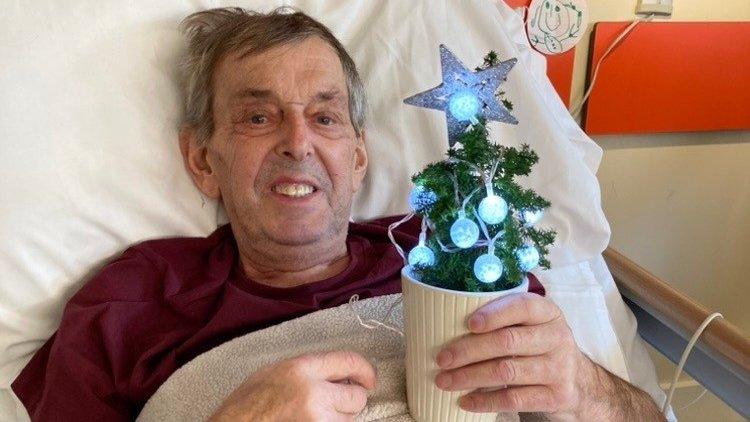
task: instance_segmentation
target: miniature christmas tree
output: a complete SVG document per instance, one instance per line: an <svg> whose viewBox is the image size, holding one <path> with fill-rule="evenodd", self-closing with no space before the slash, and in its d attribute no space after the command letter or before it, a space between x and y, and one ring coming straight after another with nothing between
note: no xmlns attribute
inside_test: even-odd
<svg viewBox="0 0 750 422"><path fill-rule="evenodd" d="M437 87L406 99L405 103L446 111L448 123L449 147L446 160L431 164L412 178L414 187L408 199L412 210L423 218L423 228L418 245L408 253L408 262L416 276L424 283L447 289L472 292L486 292L510 289L520 284L528 271L538 266L549 268L548 247L554 242L555 232L533 227L550 203L530 189L525 189L516 182L515 177L528 175L540 157L525 144L519 149L495 144L489 140L487 121L493 120L514 124L518 122L510 113L514 106L497 89L516 62L514 58L500 63L494 51L488 54L483 65L474 72L466 69L446 47L440 46L443 83Z"/></svg>

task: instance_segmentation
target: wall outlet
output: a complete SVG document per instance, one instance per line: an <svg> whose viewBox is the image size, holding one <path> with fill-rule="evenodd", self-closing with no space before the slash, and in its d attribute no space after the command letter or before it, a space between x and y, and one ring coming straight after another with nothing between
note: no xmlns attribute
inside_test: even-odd
<svg viewBox="0 0 750 422"><path fill-rule="evenodd" d="M653 14L659 17L671 17L672 11L672 0L639 0L636 9L636 14L644 14L646 15Z"/></svg>

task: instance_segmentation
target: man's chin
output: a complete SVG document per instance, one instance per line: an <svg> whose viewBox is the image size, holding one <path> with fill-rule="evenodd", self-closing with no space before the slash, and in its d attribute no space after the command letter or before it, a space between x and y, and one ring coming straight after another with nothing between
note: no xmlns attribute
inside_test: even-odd
<svg viewBox="0 0 750 422"><path fill-rule="evenodd" d="M278 244L289 246L300 246L317 243L324 239L326 235L330 235L328 228L317 227L313 224L299 221L284 224L265 231L269 240Z"/></svg>
<svg viewBox="0 0 750 422"><path fill-rule="evenodd" d="M262 215L267 218L245 218L242 225L247 227L249 232L254 232L259 234L269 242L286 246L301 246L313 244L323 244L338 238L347 231L348 219L342 221L334 214L327 210L312 209L305 212L298 210L269 210Z"/></svg>

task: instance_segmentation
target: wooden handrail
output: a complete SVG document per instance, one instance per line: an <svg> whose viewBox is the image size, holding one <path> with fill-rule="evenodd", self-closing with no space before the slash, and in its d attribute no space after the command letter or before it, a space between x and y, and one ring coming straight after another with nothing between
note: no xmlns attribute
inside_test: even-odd
<svg viewBox="0 0 750 422"><path fill-rule="evenodd" d="M704 307L678 291L617 251L610 247L604 251L603 256L622 294L643 308L662 322L688 339L711 312ZM750 375L750 340L736 327L724 319L720 318L711 322L701 336L698 344L701 349L715 356L719 356Z"/></svg>

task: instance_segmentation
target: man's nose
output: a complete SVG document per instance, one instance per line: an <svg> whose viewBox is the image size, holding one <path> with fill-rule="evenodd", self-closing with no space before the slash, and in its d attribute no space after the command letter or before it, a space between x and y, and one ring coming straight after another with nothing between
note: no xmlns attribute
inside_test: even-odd
<svg viewBox="0 0 750 422"><path fill-rule="evenodd" d="M297 161L302 161L309 156L313 154L313 150L311 142L311 133L304 116L300 113L289 113L283 123L286 129L282 133L282 137L276 147L276 152L279 156Z"/></svg>

